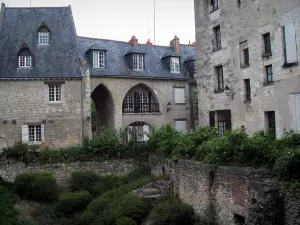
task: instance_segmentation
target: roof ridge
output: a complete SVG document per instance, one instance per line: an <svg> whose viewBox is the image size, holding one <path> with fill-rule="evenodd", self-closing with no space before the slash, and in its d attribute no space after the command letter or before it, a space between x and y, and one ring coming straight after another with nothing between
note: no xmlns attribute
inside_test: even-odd
<svg viewBox="0 0 300 225"><path fill-rule="evenodd" d="M56 8L54 9L61 8L67 8L70 6L64 6L50 7L46 7L42 6L44 7L7 7L4 9L44 9L42 8L47 9Z"/></svg>

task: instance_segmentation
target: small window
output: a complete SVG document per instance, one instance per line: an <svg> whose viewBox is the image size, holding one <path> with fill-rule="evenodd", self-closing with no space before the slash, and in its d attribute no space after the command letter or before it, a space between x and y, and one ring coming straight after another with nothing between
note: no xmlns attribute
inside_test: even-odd
<svg viewBox="0 0 300 225"><path fill-rule="evenodd" d="M250 79L244 79L244 83L245 95L245 101L251 101L251 90Z"/></svg>
<svg viewBox="0 0 300 225"><path fill-rule="evenodd" d="M39 32L39 44L49 44L49 35L50 37L49 33L50 32Z"/></svg>
<svg viewBox="0 0 300 225"><path fill-rule="evenodd" d="M250 65L249 56L248 42L247 41L243 41L245 42L240 43L240 64L242 68L244 67L248 67Z"/></svg>
<svg viewBox="0 0 300 225"><path fill-rule="evenodd" d="M49 84L49 102L61 102L61 85L59 84Z"/></svg>
<svg viewBox="0 0 300 225"><path fill-rule="evenodd" d="M297 57L297 50L296 39L296 35L295 24L293 23L288 25L287 24L284 28L283 26L284 38L284 46L285 60L285 64L291 64L296 63L298 62Z"/></svg>
<svg viewBox="0 0 300 225"><path fill-rule="evenodd" d="M170 72L173 73L178 73L180 72L179 59L178 57L171 57L170 62L171 66L170 64Z"/></svg>
<svg viewBox="0 0 300 225"><path fill-rule="evenodd" d="M93 68L105 68L105 52L103 51L93 51Z"/></svg>
<svg viewBox="0 0 300 225"><path fill-rule="evenodd" d="M210 4L209 7L209 11L212 12L218 9L219 7L219 0L209 0Z"/></svg>
<svg viewBox="0 0 300 225"><path fill-rule="evenodd" d="M32 57L30 56L21 56L17 57L19 58L19 67L23 67L21 68L27 67L31 67L32 65Z"/></svg>
<svg viewBox="0 0 300 225"><path fill-rule="evenodd" d="M140 54L133 54L133 70L141 71L144 70L144 55Z"/></svg>
<svg viewBox="0 0 300 225"><path fill-rule="evenodd" d="M222 66L217 66L216 68L215 66L216 76L216 90L219 92L223 92L224 90L224 83L223 68Z"/></svg>
<svg viewBox="0 0 300 225"><path fill-rule="evenodd" d="M28 131L29 137L29 142L33 142L33 143L37 142L41 142L42 140L42 129L41 125L30 125L28 126L29 132Z"/></svg>
<svg viewBox="0 0 300 225"><path fill-rule="evenodd" d="M175 104L183 104L187 103L185 101L185 88L174 88Z"/></svg>
<svg viewBox="0 0 300 225"><path fill-rule="evenodd" d="M269 84L273 82L273 72L272 65L269 65L265 67L266 73L266 83Z"/></svg>
<svg viewBox="0 0 300 225"><path fill-rule="evenodd" d="M216 51L223 49L222 48L221 43L221 35L220 26L217 26L213 28L214 37L213 38L213 50Z"/></svg>
<svg viewBox="0 0 300 225"><path fill-rule="evenodd" d="M231 111L229 110L219 110L221 111L216 111L217 121L217 127L220 135L222 136L224 135L226 130L230 130L231 128Z"/></svg>
<svg viewBox="0 0 300 225"><path fill-rule="evenodd" d="M267 33L263 35L264 47L264 55L268 55L272 54L271 48L271 44L270 33Z"/></svg>
<svg viewBox="0 0 300 225"><path fill-rule="evenodd" d="M244 49L243 50L244 60L244 64L245 66L249 66L250 65L249 60L249 52L248 48Z"/></svg>
<svg viewBox="0 0 300 225"><path fill-rule="evenodd" d="M175 120L175 126L176 130L180 132L184 132L184 134L187 130L186 125L187 125L187 121L185 120Z"/></svg>

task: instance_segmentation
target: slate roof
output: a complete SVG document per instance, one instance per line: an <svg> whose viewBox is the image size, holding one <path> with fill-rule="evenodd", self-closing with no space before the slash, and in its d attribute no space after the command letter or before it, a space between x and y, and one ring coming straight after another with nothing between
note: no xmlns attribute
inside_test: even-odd
<svg viewBox="0 0 300 225"><path fill-rule="evenodd" d="M185 79L188 77L184 75L185 70L183 66L183 63L187 57L194 57L196 54L196 50L195 46L187 45L181 45L181 55L182 69L180 74L170 73L163 60L161 58L167 54L177 56L177 54L171 47L139 44L137 47L133 47L130 43L118 41L98 39L83 37L78 37L78 43L81 56L85 58L92 68L91 62L88 61L88 57L86 53L92 46L96 45L103 46L107 49L106 56L106 69L90 68L90 76L95 77L131 77L142 78L165 79ZM129 52L140 52L145 54L145 71L136 71L132 70L126 61L124 56Z"/></svg>
<svg viewBox="0 0 300 225"><path fill-rule="evenodd" d="M73 77L78 78L82 77L80 66L76 32L70 7L51 7L47 8L5 8L3 18L0 34L0 78L66 78ZM33 55L33 68L17 68L18 61L17 56L18 52L24 43L28 46ZM38 45L38 35L37 28L44 22L50 30L50 45Z"/></svg>

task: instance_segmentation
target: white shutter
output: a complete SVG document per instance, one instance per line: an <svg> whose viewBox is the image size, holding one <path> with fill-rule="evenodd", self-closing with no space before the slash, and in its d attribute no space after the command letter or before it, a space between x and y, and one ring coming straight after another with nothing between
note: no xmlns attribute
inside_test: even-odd
<svg viewBox="0 0 300 225"><path fill-rule="evenodd" d="M45 140L44 126L44 124L41 124L41 141L44 142Z"/></svg>
<svg viewBox="0 0 300 225"><path fill-rule="evenodd" d="M295 131L296 132L300 132L300 94L291 94L290 97L290 101L291 119L291 129Z"/></svg>
<svg viewBox="0 0 300 225"><path fill-rule="evenodd" d="M178 104L185 103L185 89L183 88L174 88L175 103Z"/></svg>
<svg viewBox="0 0 300 225"><path fill-rule="evenodd" d="M144 139L144 141L148 141L149 139L148 134L149 136L150 130L149 129L149 125L143 125Z"/></svg>
<svg viewBox="0 0 300 225"><path fill-rule="evenodd" d="M93 51L93 66L94 68L98 68L98 52L97 51Z"/></svg>
<svg viewBox="0 0 300 225"><path fill-rule="evenodd" d="M28 143L29 141L29 129L28 125L22 125L22 143Z"/></svg>
<svg viewBox="0 0 300 225"><path fill-rule="evenodd" d="M186 132L186 121L182 120L177 120L179 121L175 121L175 127L177 131L182 132Z"/></svg>
<svg viewBox="0 0 300 225"><path fill-rule="evenodd" d="M293 22L292 24L286 25L284 29L285 33L285 38L286 56L286 63L293 63L297 62L297 57L296 44L296 40L295 25Z"/></svg>

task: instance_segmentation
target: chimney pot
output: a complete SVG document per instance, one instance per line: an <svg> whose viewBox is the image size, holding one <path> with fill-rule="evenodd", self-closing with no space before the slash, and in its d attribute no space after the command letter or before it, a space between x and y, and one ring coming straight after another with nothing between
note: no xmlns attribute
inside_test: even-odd
<svg viewBox="0 0 300 225"><path fill-rule="evenodd" d="M129 42L132 46L137 47L138 45L138 40L134 34Z"/></svg>
<svg viewBox="0 0 300 225"><path fill-rule="evenodd" d="M179 40L180 40L177 36L176 34L174 37L174 38L170 43L170 47L171 47L176 51L179 56L180 54L180 44Z"/></svg>
<svg viewBox="0 0 300 225"><path fill-rule="evenodd" d="M146 44L147 45L153 45L153 44L150 40L149 38Z"/></svg>

